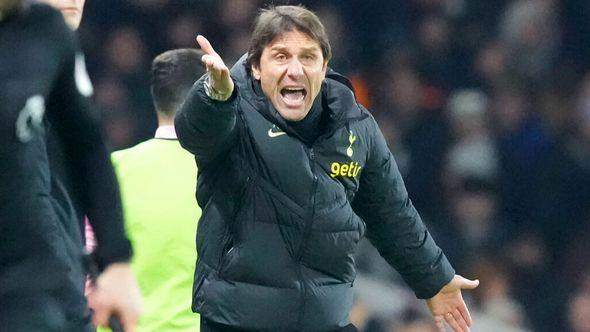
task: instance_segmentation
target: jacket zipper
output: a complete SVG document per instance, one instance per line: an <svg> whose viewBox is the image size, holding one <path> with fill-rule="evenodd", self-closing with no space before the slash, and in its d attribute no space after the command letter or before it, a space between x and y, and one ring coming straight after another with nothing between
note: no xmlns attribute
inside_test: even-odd
<svg viewBox="0 0 590 332"><path fill-rule="evenodd" d="M313 175L313 180L310 198L311 210L308 219L306 222L306 226L302 240L295 260L298 262L298 277L299 277L302 289L302 298L300 308L298 315L298 322L299 330L303 330L304 312L306 301L307 289L305 285L301 262L302 260L303 252L309 240L313 223L315 212L315 202L318 179L317 175L315 173L315 154L313 147L309 149L309 155L310 169Z"/></svg>

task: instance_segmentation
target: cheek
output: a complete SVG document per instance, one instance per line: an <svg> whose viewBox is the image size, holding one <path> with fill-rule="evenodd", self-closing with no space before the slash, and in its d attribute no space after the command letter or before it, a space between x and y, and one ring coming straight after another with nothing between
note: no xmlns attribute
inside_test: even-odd
<svg viewBox="0 0 590 332"><path fill-rule="evenodd" d="M281 79L280 71L276 70L269 70L271 71L261 72L261 83L267 87L268 88L276 88L278 85Z"/></svg>
<svg viewBox="0 0 590 332"><path fill-rule="evenodd" d="M314 85L321 85L321 84L325 77L325 72L320 68L316 69L315 69L309 72L310 78Z"/></svg>
<svg viewBox="0 0 590 332"><path fill-rule="evenodd" d="M275 96L278 88L278 79L272 72L266 71L267 72L262 71L261 73L260 71L260 82L263 92L267 97L272 98Z"/></svg>
<svg viewBox="0 0 590 332"><path fill-rule="evenodd" d="M260 80L261 83L261 87L264 94L268 97L270 97L272 89L271 88L271 84L269 84L268 80L264 78Z"/></svg>
<svg viewBox="0 0 590 332"><path fill-rule="evenodd" d="M319 71L312 74L310 72L310 78L309 76L310 82L310 86L312 91L314 95L318 93L321 88L323 80L324 80L325 76L324 76L322 71Z"/></svg>

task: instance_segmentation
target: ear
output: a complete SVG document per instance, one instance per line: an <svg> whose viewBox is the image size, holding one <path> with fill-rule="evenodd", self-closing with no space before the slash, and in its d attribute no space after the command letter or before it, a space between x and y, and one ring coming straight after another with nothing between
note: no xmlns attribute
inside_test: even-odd
<svg viewBox="0 0 590 332"><path fill-rule="evenodd" d="M253 65L251 67L252 75L256 80L260 80L261 76L260 70L259 66Z"/></svg>

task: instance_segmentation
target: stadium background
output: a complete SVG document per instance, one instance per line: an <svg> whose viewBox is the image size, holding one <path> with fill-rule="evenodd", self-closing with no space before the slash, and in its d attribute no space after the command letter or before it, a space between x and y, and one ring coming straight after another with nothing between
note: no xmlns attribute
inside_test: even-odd
<svg viewBox="0 0 590 332"><path fill-rule="evenodd" d="M590 331L590 148L590 0L381 0L277 1L273 4L304 4L318 13L328 30L335 55L330 66L353 79L359 100L373 111L398 162L413 201L438 242L462 275L481 279L481 286L467 296L475 322L474 331ZM268 1L248 0L88 0L80 35L108 139L114 150L129 147L152 136L157 124L149 94L149 64L154 55L171 48L194 47L197 32L208 37L229 66L247 49L253 16ZM351 317L363 331L411 332L434 331L422 302L415 299L392 268L387 267L371 247L363 243L358 258L357 303Z"/></svg>

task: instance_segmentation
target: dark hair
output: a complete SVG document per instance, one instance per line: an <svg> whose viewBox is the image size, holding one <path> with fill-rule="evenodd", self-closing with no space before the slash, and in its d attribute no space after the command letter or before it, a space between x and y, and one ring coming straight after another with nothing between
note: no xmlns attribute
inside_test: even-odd
<svg viewBox="0 0 590 332"><path fill-rule="evenodd" d="M21 0L1 0L0 3L0 21L4 20L7 16L11 15L18 10L23 6L23 1Z"/></svg>
<svg viewBox="0 0 590 332"><path fill-rule="evenodd" d="M201 60L203 52L195 49L175 49L163 53L159 55L153 60L151 70L151 85L150 89L156 111L173 117L177 109L183 102L188 92L196 80L204 74L205 70Z"/></svg>
<svg viewBox="0 0 590 332"><path fill-rule="evenodd" d="M317 16L311 11L300 5L301 6L272 6L267 9L262 9L256 19L253 33L252 34L248 54L247 62L248 68L259 66L262 53L265 47L281 34L285 32L296 30L306 34L319 43L325 62L329 61L332 55L331 48L327 34L323 25Z"/></svg>

